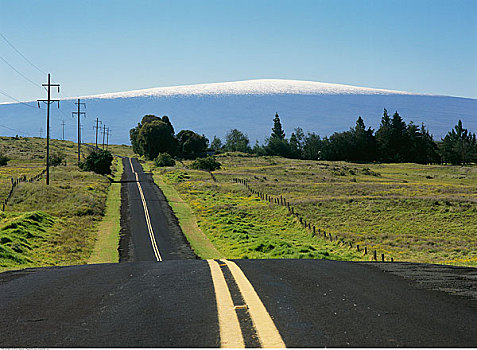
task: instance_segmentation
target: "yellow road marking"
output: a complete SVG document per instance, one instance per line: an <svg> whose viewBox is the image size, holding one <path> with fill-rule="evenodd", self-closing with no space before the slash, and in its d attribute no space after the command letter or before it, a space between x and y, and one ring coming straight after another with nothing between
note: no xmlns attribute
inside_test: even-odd
<svg viewBox="0 0 477 350"><path fill-rule="evenodd" d="M221 347L224 348L243 348L245 347L242 333L236 312L235 311L231 295L223 274L217 262L213 260L207 260L211 272L216 298L220 333Z"/></svg>
<svg viewBox="0 0 477 350"><path fill-rule="evenodd" d="M223 259L221 261L227 264L248 308L249 313L256 330L261 346L265 348L286 348L285 344L278 331L274 323L266 309L252 285L239 267L234 262Z"/></svg>
<svg viewBox="0 0 477 350"><path fill-rule="evenodd" d="M162 261L162 258L155 239L154 233L150 219L149 213L146 202L145 197L143 193L142 187L139 181L138 174L134 169L131 159L130 157L129 160L132 172L135 174L136 179L136 183L138 187L140 194L145 216L146 223L154 254L157 261Z"/></svg>

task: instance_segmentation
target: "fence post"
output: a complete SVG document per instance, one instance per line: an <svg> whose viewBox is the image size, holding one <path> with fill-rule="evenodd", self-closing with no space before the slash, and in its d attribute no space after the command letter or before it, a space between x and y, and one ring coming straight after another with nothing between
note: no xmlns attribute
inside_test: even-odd
<svg viewBox="0 0 477 350"><path fill-rule="evenodd" d="M385 257L384 254L381 254L382 260L383 263L385 261Z"/></svg>
<svg viewBox="0 0 477 350"><path fill-rule="evenodd" d="M364 250L364 255L367 255L367 247L365 247Z"/></svg>
<svg viewBox="0 0 477 350"><path fill-rule="evenodd" d="M356 246L357 248L358 253L360 251L360 247L359 244Z"/></svg>
<svg viewBox="0 0 477 350"><path fill-rule="evenodd" d="M377 253L375 249L373 252L373 258L376 262L377 260Z"/></svg>
<svg viewBox="0 0 477 350"><path fill-rule="evenodd" d="M316 235L315 226L313 226L313 235Z"/></svg>

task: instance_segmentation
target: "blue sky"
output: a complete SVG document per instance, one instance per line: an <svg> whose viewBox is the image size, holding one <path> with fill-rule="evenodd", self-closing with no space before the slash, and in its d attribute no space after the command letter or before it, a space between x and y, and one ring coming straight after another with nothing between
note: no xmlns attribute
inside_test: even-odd
<svg viewBox="0 0 477 350"><path fill-rule="evenodd" d="M351 0L319 1L212 0L128 1L117 0L49 1L0 0L0 33L42 71L51 72L55 81L61 84L63 97L175 85L267 78L297 79L417 92L477 98L477 1L404 0ZM0 91L22 101L46 97L38 85L46 82L46 76L23 59L0 36L0 56L31 81L21 76L0 59ZM0 93L0 102L13 101Z"/></svg>

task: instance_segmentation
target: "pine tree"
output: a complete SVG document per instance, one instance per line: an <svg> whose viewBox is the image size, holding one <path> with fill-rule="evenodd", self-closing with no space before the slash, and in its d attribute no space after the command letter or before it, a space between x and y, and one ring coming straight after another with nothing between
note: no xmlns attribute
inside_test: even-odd
<svg viewBox="0 0 477 350"><path fill-rule="evenodd" d="M477 146L476 135L468 132L468 130L464 128L461 120L459 120L457 125L449 132L442 141L441 147L443 160L445 162L449 162L453 164L465 164L477 161Z"/></svg>
<svg viewBox="0 0 477 350"><path fill-rule="evenodd" d="M384 109L383 115L380 126L376 133L376 138L378 155L378 159L385 162L389 162L393 159L390 147L391 137L391 120L386 109Z"/></svg>
<svg viewBox="0 0 477 350"><path fill-rule="evenodd" d="M391 137L389 146L390 148L391 156L392 161L397 162L401 162L406 161L408 157L406 155L409 151L409 140L407 136L406 129L407 131L406 123L402 119L397 110L393 115L391 122Z"/></svg>
<svg viewBox="0 0 477 350"><path fill-rule="evenodd" d="M281 139L281 140L285 139L285 133L282 128L282 127L278 113L276 113L274 119L273 118L274 125L272 129L271 139L272 138Z"/></svg>

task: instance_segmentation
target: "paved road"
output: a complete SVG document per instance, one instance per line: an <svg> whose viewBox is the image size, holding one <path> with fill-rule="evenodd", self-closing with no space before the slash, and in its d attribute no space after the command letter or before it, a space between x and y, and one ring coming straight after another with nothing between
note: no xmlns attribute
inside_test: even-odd
<svg viewBox="0 0 477 350"><path fill-rule="evenodd" d="M211 276L211 263L219 266L226 280L234 305L249 305L249 310L230 307L238 315L244 346L259 346L265 336L259 339L255 324L250 315L253 302L246 294L246 290L227 264L197 260L166 261L160 262L143 262L52 268L40 268L0 274L0 347L213 347L224 346L225 337L220 320L218 302L222 297ZM386 272L370 264L309 260L241 260L235 262L251 284L271 317L286 347L395 347L477 347L477 302L469 298L456 297L443 292L417 288L413 282ZM233 323L229 316L226 323Z"/></svg>
<svg viewBox="0 0 477 350"><path fill-rule="evenodd" d="M122 178L123 186L122 196L123 200L122 216L128 218L122 222L126 242L123 242L122 261L157 261L175 259L195 259L196 256L183 234L164 196L149 174L144 173L142 166L136 158L123 158L124 173Z"/></svg>
<svg viewBox="0 0 477 350"><path fill-rule="evenodd" d="M320 260L237 260L205 261L197 260L180 230L163 195L135 159L124 159L122 218L122 261L127 263L31 269L0 273L0 347L286 347L477 347L477 341L477 278L477 269L472 269L413 264L375 264L340 262ZM458 296L441 291L431 290L427 287L454 293Z"/></svg>

